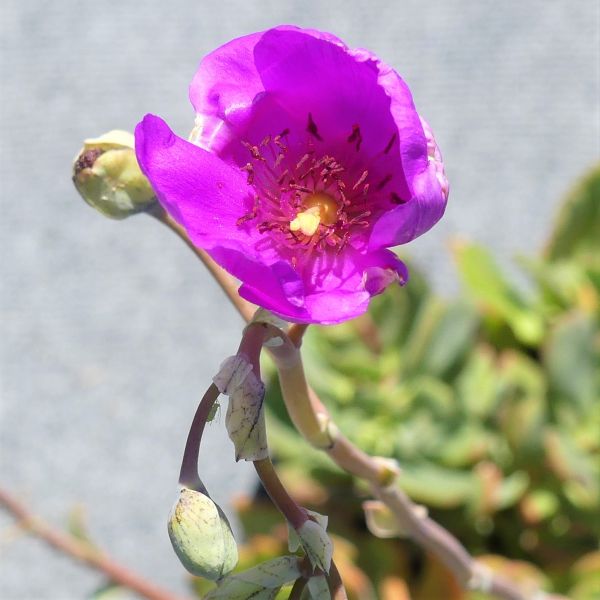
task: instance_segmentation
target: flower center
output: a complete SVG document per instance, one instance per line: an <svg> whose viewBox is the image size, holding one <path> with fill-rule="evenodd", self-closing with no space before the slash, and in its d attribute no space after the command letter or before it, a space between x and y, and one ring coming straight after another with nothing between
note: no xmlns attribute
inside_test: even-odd
<svg viewBox="0 0 600 600"><path fill-rule="evenodd" d="M365 161L360 152L362 137L359 126L355 125L347 139L339 141L338 145L325 143L310 113L308 119L306 145L286 129L276 136L268 135L257 145L242 140L242 145L248 150L250 161L241 168L247 173L249 185L253 187L254 199L251 209L237 220L238 227L255 226L260 234L266 234L264 244L274 244L293 252L291 261L295 269L314 252L340 252L352 239L364 241L374 215L403 200L391 189L392 173L371 180L370 165L374 160ZM395 139L395 134L380 154L385 156ZM343 158L343 163L329 153L332 149ZM355 151L348 154L346 143Z"/></svg>
<svg viewBox="0 0 600 600"><path fill-rule="evenodd" d="M298 231L307 236L312 236L318 229L320 224L328 226L335 225L338 219L338 204L333 197L328 194L321 192L317 192L311 194L305 198L304 203L306 210L297 213L296 217L290 221L290 229L293 233Z"/></svg>
<svg viewBox="0 0 600 600"><path fill-rule="evenodd" d="M338 202L329 194L322 192L316 192L306 197L304 203L308 210L317 209L321 222L326 225L334 225L338 219Z"/></svg>

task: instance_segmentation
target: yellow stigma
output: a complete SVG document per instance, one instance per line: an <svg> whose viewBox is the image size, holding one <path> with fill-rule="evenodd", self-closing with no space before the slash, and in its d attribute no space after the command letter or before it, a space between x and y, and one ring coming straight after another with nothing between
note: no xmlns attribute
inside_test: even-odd
<svg viewBox="0 0 600 600"><path fill-rule="evenodd" d="M316 192L307 197L304 203L306 210L298 213L294 219L290 222L290 231L299 231L307 236L312 236L317 230L320 224L331 225L336 224L338 206L336 201L330 196L322 192Z"/></svg>

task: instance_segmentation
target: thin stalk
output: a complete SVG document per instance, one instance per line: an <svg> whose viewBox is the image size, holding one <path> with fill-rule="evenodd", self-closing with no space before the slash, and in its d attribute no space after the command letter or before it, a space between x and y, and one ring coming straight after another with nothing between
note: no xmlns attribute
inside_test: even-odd
<svg viewBox="0 0 600 600"><path fill-rule="evenodd" d="M216 385L212 383L205 393L199 404L193 419L186 442L179 478L179 483L189 488L206 493L206 491L198 473L198 463L201 441L205 425L212 409L219 395L219 391Z"/></svg>
<svg viewBox="0 0 600 600"><path fill-rule="evenodd" d="M306 511L299 506L288 493L281 482L274 468L270 458L254 461L254 466L264 488L275 505L282 514L295 530L300 528L308 519Z"/></svg>
<svg viewBox="0 0 600 600"><path fill-rule="evenodd" d="M34 535L56 550L104 574L111 582L130 590L140 596L149 600L183 600L182 598L145 579L141 576L131 571L88 543L51 526L32 513L26 506L4 489L0 489L0 504L19 522Z"/></svg>
<svg viewBox="0 0 600 600"><path fill-rule="evenodd" d="M348 600L347 594L344 586L339 572L334 562L332 560L331 568L327 578L328 583L330 590L332 600Z"/></svg>
<svg viewBox="0 0 600 600"><path fill-rule="evenodd" d="M288 597L288 600L301 600L303 592L307 585L307 581L304 577L300 577L300 578L296 580L292 588Z"/></svg>

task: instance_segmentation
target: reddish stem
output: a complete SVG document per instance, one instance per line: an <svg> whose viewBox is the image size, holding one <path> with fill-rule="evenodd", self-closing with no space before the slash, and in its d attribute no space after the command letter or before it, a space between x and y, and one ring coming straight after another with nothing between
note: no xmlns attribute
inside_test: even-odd
<svg viewBox="0 0 600 600"><path fill-rule="evenodd" d="M266 458L253 463L262 484L271 499L278 509L295 530L297 529L307 521L307 514L293 499L286 491L277 474L270 459Z"/></svg>
<svg viewBox="0 0 600 600"><path fill-rule="evenodd" d="M185 447L179 478L179 483L194 490L206 493L205 488L200 478L198 471L198 462L201 440L205 425L211 410L219 395L219 390L213 382L208 388L199 404L190 428Z"/></svg>
<svg viewBox="0 0 600 600"><path fill-rule="evenodd" d="M126 588L149 600L183 600L182 598L146 580L139 575L131 571L88 543L60 530L54 528L37 517L16 498L7 491L0 488L0 504L34 535L41 539L53 548L103 573L114 583Z"/></svg>

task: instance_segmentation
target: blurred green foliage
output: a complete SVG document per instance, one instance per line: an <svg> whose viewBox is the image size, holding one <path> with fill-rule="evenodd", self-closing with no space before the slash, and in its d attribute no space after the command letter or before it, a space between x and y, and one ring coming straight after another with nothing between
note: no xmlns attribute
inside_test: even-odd
<svg viewBox="0 0 600 600"><path fill-rule="evenodd" d="M367 316L335 327L311 327L304 340L303 351L307 376L344 434L369 453L397 458L403 469L399 483L415 502L426 504L433 517L462 541L472 553L515 579L524 578L577 600L600 599L600 329L600 168L593 170L567 196L541 256L518 261L532 282L526 292L514 284L484 247L469 242L454 243L452 250L464 291L460 298L448 301L436 295L413 267L407 287L390 289L374 300ZM329 530L336 535L336 557L353 598L484 598L460 592L442 567L407 540L379 540L367 533L360 502L368 497L368 489L335 467L327 457L309 448L290 425L274 374L268 392L270 444L285 482L304 505L331 516ZM249 538L241 564L244 568L285 551L285 534L269 504L259 499L239 510ZM261 534L271 531L270 543Z"/></svg>

